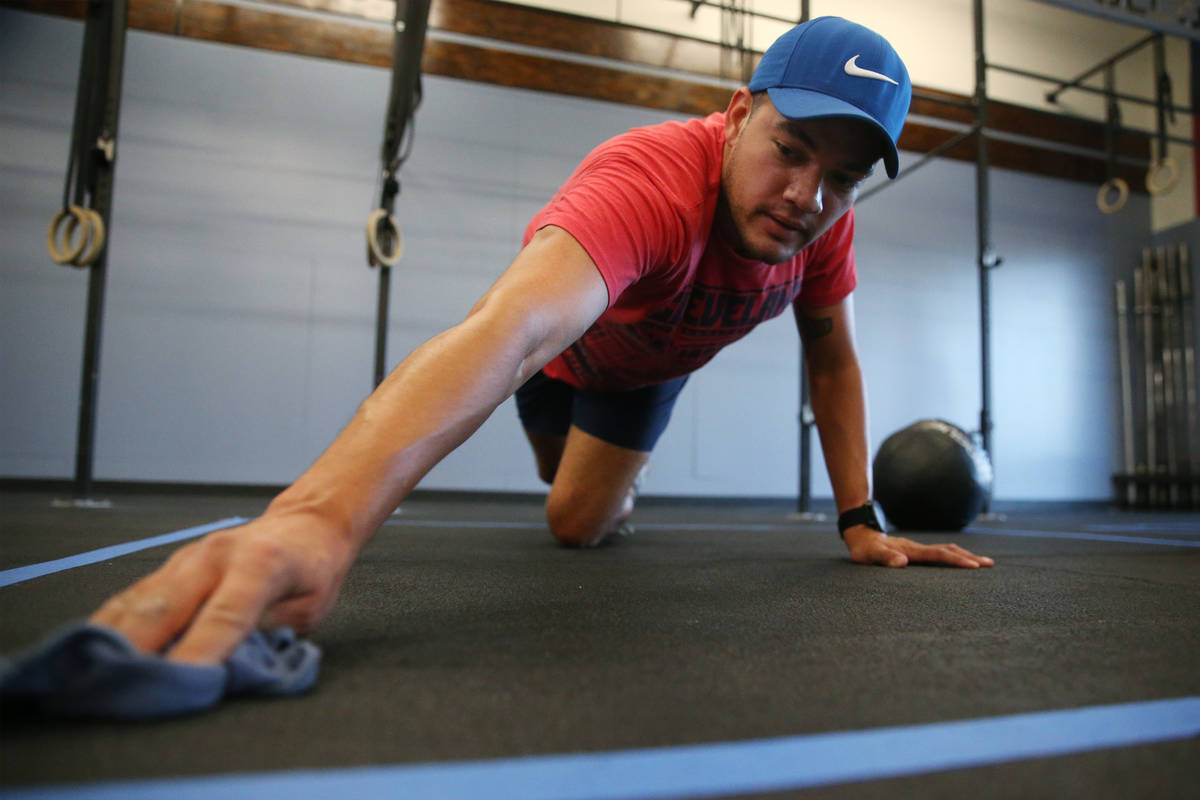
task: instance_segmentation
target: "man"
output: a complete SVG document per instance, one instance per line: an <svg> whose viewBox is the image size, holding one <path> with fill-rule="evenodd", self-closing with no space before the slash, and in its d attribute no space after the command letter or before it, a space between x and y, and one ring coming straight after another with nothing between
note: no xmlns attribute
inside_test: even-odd
<svg viewBox="0 0 1200 800"><path fill-rule="evenodd" d="M993 563L954 545L927 546L882 534L871 510L863 385L853 343L853 200L880 157L890 177L897 173L897 142L912 90L903 63L883 37L845 20L826 17L796 27L768 49L749 86L736 91L723 115L632 131L595 150L528 227L524 249L462 322L418 348L380 385L326 452L255 521L239 529L215 533L176 552L162 568L104 604L92 621L114 627L138 647L156 652L179 637L169 656L198 663L219 661L256 626L288 625L306 631L327 614L358 551L427 471L474 432L498 405L514 392L542 477L551 483L546 513L551 532L565 544L592 546L619 528L632 510L632 490L687 375L759 322L793 305L810 372L813 407L840 515L839 527L854 562L901 566L916 560L972 568Z"/></svg>

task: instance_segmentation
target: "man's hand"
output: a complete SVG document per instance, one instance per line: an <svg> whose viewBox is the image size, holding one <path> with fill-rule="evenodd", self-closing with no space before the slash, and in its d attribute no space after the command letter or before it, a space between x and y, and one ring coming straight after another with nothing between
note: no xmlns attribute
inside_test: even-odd
<svg viewBox="0 0 1200 800"><path fill-rule="evenodd" d="M990 558L974 554L955 544L924 545L906 538L892 537L865 526L856 526L845 530L844 537L853 562L865 564L877 564L892 567L903 567L911 563L938 564L968 568L991 567L995 562Z"/></svg>
<svg viewBox="0 0 1200 800"><path fill-rule="evenodd" d="M116 629L135 646L147 652L157 652L177 640L167 655L173 660L195 663L219 663L254 629L287 625L301 632L312 629L332 607L355 553L347 538L328 523L309 513L269 513L242 527L215 532L175 552L161 568L108 600L91 618L91 622Z"/></svg>

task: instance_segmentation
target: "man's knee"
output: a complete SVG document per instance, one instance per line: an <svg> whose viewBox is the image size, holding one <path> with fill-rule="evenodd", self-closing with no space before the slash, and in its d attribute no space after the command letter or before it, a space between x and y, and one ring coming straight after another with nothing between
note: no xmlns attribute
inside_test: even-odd
<svg viewBox="0 0 1200 800"><path fill-rule="evenodd" d="M614 525L607 515L598 515L569 502L555 502L552 497L547 503L546 514L549 530L558 542L568 547L591 547L599 544Z"/></svg>
<svg viewBox="0 0 1200 800"><path fill-rule="evenodd" d="M552 491L547 499L546 512L548 527L556 539L565 546L580 547L591 547L599 544L610 534L617 530L633 511L635 492L630 488L615 505L594 494L583 497Z"/></svg>

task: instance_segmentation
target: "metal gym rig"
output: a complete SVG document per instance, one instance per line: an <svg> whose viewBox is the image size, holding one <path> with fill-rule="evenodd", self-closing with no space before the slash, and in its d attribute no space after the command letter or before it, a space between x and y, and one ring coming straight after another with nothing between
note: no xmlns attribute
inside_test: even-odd
<svg viewBox="0 0 1200 800"><path fill-rule="evenodd" d="M1136 352L1129 351L1129 301L1125 287L1118 287L1123 412L1124 472L1113 476L1121 504L1160 507L1194 507L1200 501L1194 360L1195 345L1190 274L1185 249L1147 251L1135 277L1133 308ZM89 293L80 400L74 491L77 502L90 502L107 248L111 232L111 206L128 0L90 0L86 5L85 34L71 152L63 206L52 222L47 244L56 262L89 269ZM971 138L976 140L977 247L981 340L981 407L977 434L990 458L994 455L991 408L990 271L1003 264L992 245L988 167L987 71L991 69L1055 84L1046 97L1052 102L1065 90L1103 93L1108 101L1108 179L1096 199L1102 212L1113 213L1123 205L1129 188L1112 174L1117 160L1114 144L1116 136L1147 133L1122 127L1117 101L1157 106L1158 158L1150 164L1146 187L1155 194L1179 175L1165 151L1168 141L1195 147L1196 142L1165 135L1164 115L1194 110L1173 104L1162 58L1162 32L1197 38L1196 26L1166 28L1149 20L1122 18L1118 9L1100 14L1152 28L1157 31L1069 81L988 62L984 55L983 0L973 0L976 85L973 99L960 105L973 111L975 123L901 171L901 178ZM374 382L381 381L385 359L389 272L402 253L402 239L392 209L399 186L397 175L411 143L413 113L419 100L420 57L431 0L399 0L395 7L393 76L382 154L384 165L380 206L367 222L368 262L380 268ZM1113 64L1149 43L1155 45L1155 100L1116 93L1112 85ZM702 4L722 8L722 45L746 74L752 62L741 23L766 15L748 10L745 2L690 0L693 15ZM811 501L811 431L813 424L802 360L797 511L807 515ZM1082 85L1085 78L1104 71L1104 89ZM1075 0L1041 0L1048 3L1081 10ZM800 0L800 22L810 17L808 0ZM860 203L882 186L861 195Z"/></svg>

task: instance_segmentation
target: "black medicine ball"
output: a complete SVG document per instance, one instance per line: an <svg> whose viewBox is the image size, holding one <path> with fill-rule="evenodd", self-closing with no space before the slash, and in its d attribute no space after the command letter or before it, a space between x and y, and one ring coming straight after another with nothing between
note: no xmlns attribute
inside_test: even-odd
<svg viewBox="0 0 1200 800"><path fill-rule="evenodd" d="M992 491L992 467L987 455L964 430L948 422L933 419L919 421L889 436L880 446L873 463L874 497L889 522L898 529L933 531L960 530L971 522L986 505Z"/></svg>

